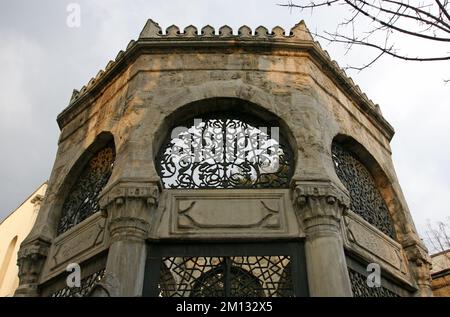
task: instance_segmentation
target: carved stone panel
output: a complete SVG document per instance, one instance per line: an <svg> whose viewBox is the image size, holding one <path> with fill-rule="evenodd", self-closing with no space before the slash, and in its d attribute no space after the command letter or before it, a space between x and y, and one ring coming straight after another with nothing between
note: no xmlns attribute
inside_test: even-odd
<svg viewBox="0 0 450 317"><path fill-rule="evenodd" d="M107 248L108 239L106 227L106 219L104 218L98 213L85 220L77 226L61 235L56 238L51 248L50 254L47 260L44 270L43 280L46 280L56 275L65 270L67 264L74 262L80 263Z"/></svg>
<svg viewBox="0 0 450 317"><path fill-rule="evenodd" d="M383 268L401 279L408 279L409 275L407 268L406 261L401 245L371 225L353 212L349 211L344 217L343 234L345 247L352 252L370 262L378 263Z"/></svg>
<svg viewBox="0 0 450 317"><path fill-rule="evenodd" d="M300 235L299 225L288 199L289 190L215 190L175 191L169 190L167 197L167 207L163 214L163 220L159 229L160 237L176 236L180 234L186 235L190 238L207 236L217 238L234 236L244 238L249 236L270 237L275 235L296 237Z"/></svg>

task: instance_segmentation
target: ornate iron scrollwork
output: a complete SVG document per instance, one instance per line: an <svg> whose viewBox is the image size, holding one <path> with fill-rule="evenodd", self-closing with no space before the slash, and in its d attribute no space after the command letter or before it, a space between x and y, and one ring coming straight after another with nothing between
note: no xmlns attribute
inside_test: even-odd
<svg viewBox="0 0 450 317"><path fill-rule="evenodd" d="M378 287L369 287L367 283L367 279L364 275L357 272L349 268L348 270L353 294L354 297L398 297L400 296L386 288L382 286Z"/></svg>
<svg viewBox="0 0 450 317"><path fill-rule="evenodd" d="M333 159L337 176L348 190L350 195L351 201L350 207L352 211L356 213L371 224L395 240L395 229L389 212L384 200L379 191L372 176L368 170L353 154L337 143L333 143L332 150Z"/></svg>
<svg viewBox="0 0 450 317"><path fill-rule="evenodd" d="M171 257L162 259L159 287L161 297L236 297L281 297L294 296L293 285L290 269L290 256L240 256L238 257Z"/></svg>
<svg viewBox="0 0 450 317"><path fill-rule="evenodd" d="M108 181L112 171L115 159L115 152L114 145L110 144L97 152L88 162L79 176L68 195L62 207L62 215L58 227L58 234L63 233L90 216L100 210L98 199L101 191Z"/></svg>
<svg viewBox="0 0 450 317"><path fill-rule="evenodd" d="M105 269L101 269L85 278L80 281L80 287L66 287L55 292L48 297L88 297L95 286L103 277L105 273Z"/></svg>
<svg viewBox="0 0 450 317"><path fill-rule="evenodd" d="M157 158L159 166L159 173L166 188L188 189L249 188L287 188L293 172L292 152L277 127L266 128L263 122L244 120L225 113L221 113L208 117L192 120L183 125L186 127L175 131L162 147Z"/></svg>

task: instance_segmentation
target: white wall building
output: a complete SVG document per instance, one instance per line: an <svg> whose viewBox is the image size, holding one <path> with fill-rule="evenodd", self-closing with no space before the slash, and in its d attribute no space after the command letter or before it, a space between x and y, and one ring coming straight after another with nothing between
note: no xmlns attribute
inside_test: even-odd
<svg viewBox="0 0 450 317"><path fill-rule="evenodd" d="M15 290L19 284L17 260L17 255L20 245L30 232L36 220L39 209L47 187L47 181L33 193L15 210L0 223L0 297L4 297L13 296Z"/></svg>

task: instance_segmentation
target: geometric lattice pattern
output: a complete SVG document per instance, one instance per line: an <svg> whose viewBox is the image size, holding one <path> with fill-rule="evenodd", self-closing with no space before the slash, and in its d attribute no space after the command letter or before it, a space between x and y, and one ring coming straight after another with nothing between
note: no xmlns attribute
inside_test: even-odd
<svg viewBox="0 0 450 317"><path fill-rule="evenodd" d="M364 275L357 272L349 268L348 268L352 288L353 296L356 297L398 297L400 296L386 288L382 286L378 287L369 287L367 283L367 279Z"/></svg>
<svg viewBox="0 0 450 317"><path fill-rule="evenodd" d="M391 217L384 200L379 191L372 176L368 170L353 154L337 143L333 143L332 148L332 154L336 172L337 175L349 192L351 200L351 210L360 216L368 222L395 240L395 229Z"/></svg>
<svg viewBox="0 0 450 317"><path fill-rule="evenodd" d="M286 256L239 256L237 257L168 257L162 259L159 288L161 297L289 297L294 296L293 285L291 277L290 257Z"/></svg>
<svg viewBox="0 0 450 317"><path fill-rule="evenodd" d="M58 227L58 234L63 233L90 216L100 210L98 199L101 191L108 181L111 175L115 159L115 153L114 146L111 144L101 149L92 157L79 176L76 182L73 186L64 203L62 209L62 215Z"/></svg>
<svg viewBox="0 0 450 317"><path fill-rule="evenodd" d="M49 296L51 297L84 297L88 296L94 287L103 277L105 273L105 269L102 269L81 280L80 283L80 287L66 287L57 291Z"/></svg>
<svg viewBox="0 0 450 317"><path fill-rule="evenodd" d="M241 119L232 114L218 113L209 118L205 117L187 122L184 129L174 133L160 149L157 160L159 166L158 171L165 188L180 189L269 188L288 188L293 171L292 154L290 148L284 138L280 135L278 127L264 127L264 122L251 121L247 118Z"/></svg>

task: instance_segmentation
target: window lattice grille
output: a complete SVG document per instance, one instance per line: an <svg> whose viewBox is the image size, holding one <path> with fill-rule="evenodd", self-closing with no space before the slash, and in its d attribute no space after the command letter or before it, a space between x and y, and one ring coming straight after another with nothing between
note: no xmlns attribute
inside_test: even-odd
<svg viewBox="0 0 450 317"><path fill-rule="evenodd" d="M228 188L287 188L293 171L292 154L290 149L283 137L279 133L276 127L263 127L264 122L252 122L224 113L212 115L213 117L193 120L184 125L186 128L178 133L163 145L158 156L159 172L165 188L190 189L203 188L207 189Z"/></svg>
<svg viewBox="0 0 450 317"><path fill-rule="evenodd" d="M162 259L159 287L161 297L280 297L294 297L293 283L291 278L290 257L286 256L240 256L238 257L167 257Z"/></svg>
<svg viewBox="0 0 450 317"><path fill-rule="evenodd" d="M349 268L348 270L353 294L354 297L398 297L400 296L386 288L382 286L378 287L369 287L367 284L367 280L365 276Z"/></svg>
<svg viewBox="0 0 450 317"><path fill-rule="evenodd" d="M62 215L58 227L58 234L63 233L93 214L99 211L98 197L101 191L107 183L112 172L115 158L115 151L113 145L108 145L96 153L86 165L73 186L64 203L62 209Z"/></svg>
<svg viewBox="0 0 450 317"><path fill-rule="evenodd" d="M91 292L95 286L103 277L105 273L105 269L102 269L81 280L80 287L66 287L57 291L49 296L51 297L88 297Z"/></svg>
<svg viewBox="0 0 450 317"><path fill-rule="evenodd" d="M351 202L351 210L359 215L364 219L377 228L392 238L395 238L395 229L390 214L384 201L378 189L372 176L365 166L351 153L342 146L334 143L332 147L332 154L337 176L348 190L350 194Z"/></svg>

